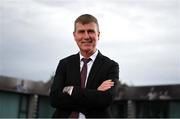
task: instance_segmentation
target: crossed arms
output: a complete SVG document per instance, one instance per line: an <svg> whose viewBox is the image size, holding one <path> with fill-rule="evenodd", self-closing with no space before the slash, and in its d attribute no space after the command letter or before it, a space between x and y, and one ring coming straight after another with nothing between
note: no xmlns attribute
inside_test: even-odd
<svg viewBox="0 0 180 119"><path fill-rule="evenodd" d="M108 70L110 70L108 74L107 75L107 80L102 81L102 82L96 89L92 88L93 89L86 88L82 88L79 86L71 86L74 88L70 88L70 93L68 88L67 90L67 87L69 86L64 86L64 82L66 79L66 66L64 63L60 62L56 72L57 72L51 89L50 96L52 106L56 108L62 109L75 110L83 112L84 109L104 108L106 108L111 103L113 99L114 91L116 84L117 79L118 81L119 75L119 67L117 63L112 63Z"/></svg>

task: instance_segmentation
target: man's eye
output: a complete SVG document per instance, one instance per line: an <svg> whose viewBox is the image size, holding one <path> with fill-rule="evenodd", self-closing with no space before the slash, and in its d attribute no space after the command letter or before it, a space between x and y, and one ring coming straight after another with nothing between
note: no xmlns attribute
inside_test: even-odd
<svg viewBox="0 0 180 119"><path fill-rule="evenodd" d="M79 33L84 33L84 31L79 31Z"/></svg>
<svg viewBox="0 0 180 119"><path fill-rule="evenodd" d="M90 33L94 33L96 31L92 30L87 31Z"/></svg>

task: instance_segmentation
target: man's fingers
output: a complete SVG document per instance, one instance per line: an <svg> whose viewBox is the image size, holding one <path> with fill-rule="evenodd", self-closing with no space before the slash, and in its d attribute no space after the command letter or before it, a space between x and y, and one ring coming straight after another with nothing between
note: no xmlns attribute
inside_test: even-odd
<svg viewBox="0 0 180 119"><path fill-rule="evenodd" d="M98 87L98 90L103 91L110 89L113 85L114 87L114 82L110 79L109 79L105 81Z"/></svg>
<svg viewBox="0 0 180 119"><path fill-rule="evenodd" d="M107 80L103 82L102 85L112 85L113 87L114 83L112 80Z"/></svg>

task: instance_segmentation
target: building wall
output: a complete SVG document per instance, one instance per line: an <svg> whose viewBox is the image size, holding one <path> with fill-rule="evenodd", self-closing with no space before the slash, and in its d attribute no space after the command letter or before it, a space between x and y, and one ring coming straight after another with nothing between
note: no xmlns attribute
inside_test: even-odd
<svg viewBox="0 0 180 119"><path fill-rule="evenodd" d="M52 115L55 109L51 107L48 96L44 96L35 94L31 94L19 93L7 91L1 91L0 89L0 118L48 118L52 117ZM180 106L180 100L168 100L170 101L156 100L152 101L146 100L116 100L113 104L110 110L112 113L112 117L117 118L125 118L129 117L134 118L132 117L143 118L154 117L154 118L158 117L165 118L180 118L180 112L179 114ZM131 103L127 102L131 101Z"/></svg>
<svg viewBox="0 0 180 119"><path fill-rule="evenodd" d="M38 118L48 118L52 117L52 115L55 110L55 109L51 107L50 102L48 96L39 96L38 101Z"/></svg>
<svg viewBox="0 0 180 119"><path fill-rule="evenodd" d="M18 93L14 93L8 92L0 91L0 118L18 118L20 115L19 116L20 112L20 103L22 103L23 104L25 104L21 106L24 106L26 104L21 102L20 102L21 98L22 95ZM21 117L26 117L27 113L26 115L26 109L25 108L24 114L25 115Z"/></svg>

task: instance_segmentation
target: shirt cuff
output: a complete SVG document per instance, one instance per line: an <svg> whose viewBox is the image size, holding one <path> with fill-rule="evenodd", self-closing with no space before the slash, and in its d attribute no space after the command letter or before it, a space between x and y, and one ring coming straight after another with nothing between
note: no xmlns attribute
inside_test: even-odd
<svg viewBox="0 0 180 119"><path fill-rule="evenodd" d="M73 86L66 86L65 88L64 86L63 93L67 93L67 94L71 95L73 90Z"/></svg>

